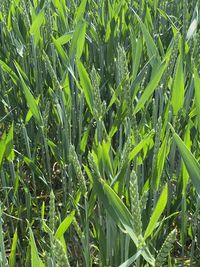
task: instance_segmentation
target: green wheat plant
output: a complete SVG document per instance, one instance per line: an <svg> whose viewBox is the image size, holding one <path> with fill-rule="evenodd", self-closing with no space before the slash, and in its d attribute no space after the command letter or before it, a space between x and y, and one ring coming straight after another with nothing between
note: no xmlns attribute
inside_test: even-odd
<svg viewBox="0 0 200 267"><path fill-rule="evenodd" d="M75 266L88 267L169 266L173 267L200 266L200 217L199 212L200 180L200 56L199 1L97 0L26 0L0 0L0 267L37 266L44 267Z"/></svg>

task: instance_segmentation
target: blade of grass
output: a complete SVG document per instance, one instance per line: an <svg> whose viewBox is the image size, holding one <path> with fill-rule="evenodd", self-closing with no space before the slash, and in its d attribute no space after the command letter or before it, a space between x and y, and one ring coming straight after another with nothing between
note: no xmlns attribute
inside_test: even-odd
<svg viewBox="0 0 200 267"><path fill-rule="evenodd" d="M41 36L40 33L40 29L42 25L44 22L45 18L44 11L40 12L37 16L35 16L32 24L30 28L30 34L34 36L34 47L36 47L39 42Z"/></svg>
<svg viewBox="0 0 200 267"><path fill-rule="evenodd" d="M80 20L77 24L76 28L75 28L71 43L70 51L69 52L69 56L70 60L75 58L80 59L80 58L82 54L85 41L86 23L87 22L83 21Z"/></svg>
<svg viewBox="0 0 200 267"><path fill-rule="evenodd" d="M168 193L168 188L167 184L166 184L159 198L155 208L151 217L149 223L147 227L144 235L144 239L148 238L152 233L156 227L156 225L161 215L164 210L167 203Z"/></svg>
<svg viewBox="0 0 200 267"><path fill-rule="evenodd" d="M21 75L16 65L16 69L17 69L21 84L23 90L27 103L27 104L29 107L32 113L32 114L40 127L41 126L43 125L42 119L42 115L41 117L40 111L37 105L37 101L35 99L27 86L24 81L24 80Z"/></svg>
<svg viewBox="0 0 200 267"><path fill-rule="evenodd" d="M179 55L176 66L175 76L173 85L172 96L172 106L174 115L177 116L177 115L179 111L183 106L184 100L184 76L182 63L182 59L181 55Z"/></svg>
<svg viewBox="0 0 200 267"><path fill-rule="evenodd" d="M151 131L146 135L144 137L140 143L135 146L137 147L134 147L130 153L128 159L129 157L129 161L133 160L138 153L147 145L150 143L155 132L153 129L152 131Z"/></svg>
<svg viewBox="0 0 200 267"><path fill-rule="evenodd" d="M18 237L17 229L16 228L14 235L12 244L11 251L9 259L9 266L11 267L15 267L16 261L16 252Z"/></svg>
<svg viewBox="0 0 200 267"><path fill-rule="evenodd" d="M198 126L199 134L200 132L200 80L196 67L194 70L194 77L195 93L195 102L197 114Z"/></svg>
<svg viewBox="0 0 200 267"><path fill-rule="evenodd" d="M181 139L176 133L173 127L171 125L172 134L173 132L173 137L175 141L180 153L182 157L188 172L194 186L195 187L198 194L200 197L200 165L191 152L184 143Z"/></svg>
<svg viewBox="0 0 200 267"><path fill-rule="evenodd" d="M75 19L76 23L77 22L81 19L82 19L82 18L84 14L87 2L87 0L82 0L81 3L78 8L77 11Z"/></svg>
<svg viewBox="0 0 200 267"><path fill-rule="evenodd" d="M6 142L5 157L9 160L14 160L14 156L13 143L13 129L14 127L13 122L12 124L9 131L7 136L6 138Z"/></svg>
<svg viewBox="0 0 200 267"><path fill-rule="evenodd" d="M136 261L141 254L142 251L140 249L137 253L123 263L118 267L128 267Z"/></svg>
<svg viewBox="0 0 200 267"><path fill-rule="evenodd" d="M31 265L32 267L39 266L37 267L42 267L41 264L40 258L38 252L35 241L33 233L31 228L29 228L30 240L29 238L31 249Z"/></svg>
<svg viewBox="0 0 200 267"><path fill-rule="evenodd" d="M154 69L154 71L156 67L161 64L161 61L157 47L154 41L145 25L140 18L132 8L130 8L134 14L135 14L138 21L140 25L144 38L146 42L147 48L147 52L150 60L151 57L152 59L151 64Z"/></svg>
<svg viewBox="0 0 200 267"><path fill-rule="evenodd" d="M159 83L163 73L166 67L166 63L164 62L158 67L156 67L156 72L155 70L154 75L146 88L144 92L140 98L134 110L134 114L135 114L143 108L145 104L150 98L154 91L157 87Z"/></svg>
<svg viewBox="0 0 200 267"><path fill-rule="evenodd" d="M93 102L92 87L89 76L85 68L81 62L80 59L78 62L77 60L77 65L80 79L80 83L82 87L86 100L87 103L89 107L91 112L93 111Z"/></svg>
<svg viewBox="0 0 200 267"><path fill-rule="evenodd" d="M73 221L75 213L75 211L72 211L61 223L58 228L55 234L55 238L59 238L64 235L64 234L67 230Z"/></svg>

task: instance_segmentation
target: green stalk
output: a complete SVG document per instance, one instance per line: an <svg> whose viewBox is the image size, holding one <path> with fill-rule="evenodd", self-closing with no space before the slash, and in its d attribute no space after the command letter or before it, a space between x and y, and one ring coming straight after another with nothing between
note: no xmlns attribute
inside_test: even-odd
<svg viewBox="0 0 200 267"><path fill-rule="evenodd" d="M5 267L3 266L8 267L8 263L7 261L5 249L4 242L4 238L3 229L2 224L3 226L2 212L1 203L0 206L0 240L1 256L2 260L1 264L2 262L1 266L3 267Z"/></svg>
<svg viewBox="0 0 200 267"><path fill-rule="evenodd" d="M194 266L193 265L193 261L195 254L195 249L196 237L197 231L198 221L198 217L200 210L200 197L198 196L197 195L196 206L195 204L196 208L194 215L193 231L193 238L191 247L190 260L190 267Z"/></svg>

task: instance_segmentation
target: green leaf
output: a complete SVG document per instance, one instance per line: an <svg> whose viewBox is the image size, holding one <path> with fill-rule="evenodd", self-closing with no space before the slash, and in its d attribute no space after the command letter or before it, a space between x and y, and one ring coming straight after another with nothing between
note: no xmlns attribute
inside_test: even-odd
<svg viewBox="0 0 200 267"><path fill-rule="evenodd" d="M172 106L175 117L183 106L184 100L184 76L182 63L182 59L181 55L179 55L176 66L175 76L173 85L172 96Z"/></svg>
<svg viewBox="0 0 200 267"><path fill-rule="evenodd" d="M82 139L81 137L80 147L80 151L84 153L85 152L88 141L89 134L90 128L86 128L88 129L83 133Z"/></svg>
<svg viewBox="0 0 200 267"><path fill-rule="evenodd" d="M172 126L171 127L173 133L173 137L175 141L180 153L182 157L188 172L194 186L195 187L198 194L200 197L200 165L193 155L181 139L175 132Z"/></svg>
<svg viewBox="0 0 200 267"><path fill-rule="evenodd" d="M164 10L157 8L157 9L162 17L167 21L169 22L172 27L173 30L174 28L177 32L178 30L173 21L171 17L171 16L164 12Z"/></svg>
<svg viewBox="0 0 200 267"><path fill-rule="evenodd" d="M16 229L14 234L13 239L11 250L9 260L9 267L15 267L16 261L16 250L18 238L17 229Z"/></svg>
<svg viewBox="0 0 200 267"><path fill-rule="evenodd" d="M67 33L61 36L57 39L56 40L58 44L63 45L67 44L72 38L73 34L72 36L72 33Z"/></svg>
<svg viewBox="0 0 200 267"><path fill-rule="evenodd" d="M53 235L53 233L51 229L49 227L43 219L42 223L42 227L43 231L49 234L49 235Z"/></svg>
<svg viewBox="0 0 200 267"><path fill-rule="evenodd" d="M109 185L103 180L101 180L103 187L103 189L108 198L109 203L110 203L116 212L117 215L119 219L124 225L129 225L131 228L133 224L133 218L131 214L127 208L121 200Z"/></svg>
<svg viewBox="0 0 200 267"><path fill-rule="evenodd" d="M123 263L118 267L128 267L137 260L138 257L140 256L142 251L140 249L137 253Z"/></svg>
<svg viewBox="0 0 200 267"><path fill-rule="evenodd" d="M168 155L169 149L169 141L168 136L166 136L163 141L158 153L158 157L156 167L156 190L158 190L160 184L160 180L163 170L167 155Z"/></svg>
<svg viewBox="0 0 200 267"><path fill-rule="evenodd" d="M196 31L197 29L199 17L198 19L198 5L197 3L193 13L193 18L188 30L186 38L188 42L190 40Z"/></svg>
<svg viewBox="0 0 200 267"><path fill-rule="evenodd" d="M155 132L153 129L152 131L150 131L147 135L146 134L143 138L140 143L135 146L130 153L128 159L129 157L129 161L133 160L136 155L147 145L150 143Z"/></svg>
<svg viewBox="0 0 200 267"><path fill-rule="evenodd" d="M15 85L16 83L16 86L19 81L19 79L16 74L4 61L0 60L0 65L3 70L8 73Z"/></svg>
<svg viewBox="0 0 200 267"><path fill-rule="evenodd" d="M14 160L14 156L13 143L13 122L12 125L10 129L6 138L6 144L5 157L9 160Z"/></svg>
<svg viewBox="0 0 200 267"><path fill-rule="evenodd" d="M155 73L154 71L154 75L151 80L147 86L147 87L139 100L135 108L134 113L136 113L142 109L147 101L149 100L154 91L157 87L159 82L166 67L166 63L164 61L158 68L157 66Z"/></svg>
<svg viewBox="0 0 200 267"><path fill-rule="evenodd" d="M82 19L82 18L84 14L87 2L87 0L82 0L80 6L78 7L75 19L76 23L77 22L81 19Z"/></svg>
<svg viewBox="0 0 200 267"><path fill-rule="evenodd" d="M31 266L34 267L41 267L41 263L38 252L35 241L33 233L31 228L29 228L30 235L30 239L31 253Z"/></svg>
<svg viewBox="0 0 200 267"><path fill-rule="evenodd" d="M52 36L51 36L55 47L62 60L64 64L67 64L68 62L68 57L65 51L62 47L58 40L57 40Z"/></svg>
<svg viewBox="0 0 200 267"><path fill-rule="evenodd" d="M110 204L113 208L115 212L118 219L124 227L125 229L137 246L138 242L137 238L133 230L133 218L131 214L120 198L118 196L108 184L103 180L101 180L103 187L104 192L107 197L107 199ZM141 253L146 260L151 264L155 263L154 262L154 258L153 257L146 246L145 246Z"/></svg>
<svg viewBox="0 0 200 267"><path fill-rule="evenodd" d="M24 156L23 159L26 164L29 168L33 170L33 171L42 182L46 185L47 185L47 182L44 176L44 175L37 165L30 159Z"/></svg>
<svg viewBox="0 0 200 267"><path fill-rule="evenodd" d="M29 109L26 115L25 122L25 124L27 124L33 116L33 115L30 109ZM39 96L36 100L36 104L38 105L40 100L40 98Z"/></svg>
<svg viewBox="0 0 200 267"><path fill-rule="evenodd" d="M118 130L120 126L123 122L127 114L127 107L125 101L123 101L123 102L118 109L116 114L114 118L114 120L112 124L112 127L109 133L109 138L112 138L113 136Z"/></svg>
<svg viewBox="0 0 200 267"><path fill-rule="evenodd" d="M32 24L30 28L30 34L34 36L34 46L36 47L40 39L40 28L42 25L45 19L45 15L43 10L42 12L41 12L36 16L35 16Z"/></svg>
<svg viewBox="0 0 200 267"><path fill-rule="evenodd" d="M109 214L115 223L119 226L123 225L123 227L129 235L135 244L137 247L138 245L138 240L134 232L133 227L133 218L131 214L127 208L122 201L109 185L103 180L95 179L97 178L92 177L94 184L95 191L96 191L99 198L103 204ZM155 260L151 254L146 246L142 249L142 253L141 253L146 260L148 262L153 265L155 261Z"/></svg>
<svg viewBox="0 0 200 267"><path fill-rule="evenodd" d="M76 211L72 211L61 223L58 228L55 234L55 238L60 238L67 230L71 224L74 218L75 212Z"/></svg>
<svg viewBox="0 0 200 267"><path fill-rule="evenodd" d="M82 54L85 41L86 23L85 21L79 21L74 31L73 37L72 38L71 45L69 53L69 58L71 59L76 57L77 59L81 59L80 58Z"/></svg>
<svg viewBox="0 0 200 267"><path fill-rule="evenodd" d="M109 152L110 150L111 145L111 141L109 139L106 143L105 140L103 140L102 145L102 158L104 166L107 171L107 173L111 174L112 176L113 174L113 169L111 161Z"/></svg>
<svg viewBox="0 0 200 267"><path fill-rule="evenodd" d="M134 37L134 42L132 39L132 51L133 49L132 56L133 60L132 71L133 81L136 78L140 64L142 52L142 47L143 49L142 42L142 38L139 37L137 40L135 37L136 36L132 37L133 39Z"/></svg>
<svg viewBox="0 0 200 267"><path fill-rule="evenodd" d="M5 131L1 137L0 144L0 167L1 167L3 160L4 155L6 148L6 134Z"/></svg>
<svg viewBox="0 0 200 267"><path fill-rule="evenodd" d="M89 76L85 68L79 59L77 62L77 65L80 79L80 83L84 93L86 101L89 107L91 112L92 112L93 102L92 86L90 81Z"/></svg>
<svg viewBox="0 0 200 267"><path fill-rule="evenodd" d="M58 18L61 23L54 23L60 26L64 29L65 32L68 27L67 26L66 19L68 7L67 6L66 1L54 0L50 1L52 2L56 9L58 14ZM58 31L59 31L58 27L57 30Z"/></svg>
<svg viewBox="0 0 200 267"><path fill-rule="evenodd" d="M194 77L195 93L195 102L197 114L198 126L199 134L200 132L200 80L196 67L194 70Z"/></svg>
<svg viewBox="0 0 200 267"><path fill-rule="evenodd" d="M118 96L121 92L123 88L123 87L127 81L128 79L128 75L118 86L114 92L113 91L112 97L108 106L108 108L109 110L111 106L118 100Z"/></svg>
<svg viewBox="0 0 200 267"><path fill-rule="evenodd" d="M78 41L77 45L76 56L77 59L80 59L82 55L84 47L85 42L86 26L86 22L84 21L81 25L81 31L79 33Z"/></svg>
<svg viewBox="0 0 200 267"><path fill-rule="evenodd" d="M144 235L144 239L145 239L151 235L154 230L159 219L161 215L164 210L167 203L168 193L168 189L167 184L166 184L159 198L155 208L151 217L148 225Z"/></svg>
<svg viewBox="0 0 200 267"><path fill-rule="evenodd" d="M145 25L140 18L132 8L131 9L134 13L135 14L137 19L139 23L145 40L147 47L147 52L150 60L151 58L151 64L154 69L154 71L156 67L161 64L161 60L159 54L156 44L155 45L154 41Z"/></svg>
<svg viewBox="0 0 200 267"><path fill-rule="evenodd" d="M50 148L51 152L56 160L59 162L62 160L58 146L51 140L49 138L47 141L48 145Z"/></svg>
<svg viewBox="0 0 200 267"><path fill-rule="evenodd" d="M183 186L182 191L184 195L186 193L187 183L188 185L189 175L187 169L184 163L182 161L182 172L183 182ZM184 142L188 149L190 150L192 144L190 134L191 124L190 120L186 127L184 137Z"/></svg>
<svg viewBox="0 0 200 267"><path fill-rule="evenodd" d="M26 74L22 69L16 60L14 60L13 64L14 62L14 64L17 68L20 73L25 81L29 81L29 80Z"/></svg>
<svg viewBox="0 0 200 267"><path fill-rule="evenodd" d="M31 111L33 116L39 125L40 126L44 125L43 124L41 115L39 109L37 105L37 102L31 93L29 89L25 83L16 65L16 69L17 68L21 83L22 88L27 102L27 104Z"/></svg>

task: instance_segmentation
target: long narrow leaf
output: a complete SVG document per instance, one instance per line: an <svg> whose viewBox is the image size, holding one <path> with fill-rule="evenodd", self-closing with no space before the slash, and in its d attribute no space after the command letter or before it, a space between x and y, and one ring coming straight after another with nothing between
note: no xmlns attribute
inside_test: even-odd
<svg viewBox="0 0 200 267"><path fill-rule="evenodd" d="M71 224L73 220L75 213L75 211L72 211L61 223L58 228L55 234L55 238L60 238L67 230Z"/></svg>
<svg viewBox="0 0 200 267"><path fill-rule="evenodd" d="M137 253L123 263L118 267L128 267L137 260L138 257L140 256L142 251L140 249Z"/></svg>
<svg viewBox="0 0 200 267"><path fill-rule="evenodd" d="M199 135L200 133L200 79L196 68L195 67L194 73L194 77L195 93L195 102L197 114L198 125Z"/></svg>
<svg viewBox="0 0 200 267"><path fill-rule="evenodd" d="M193 155L181 139L175 132L172 126L171 127L171 128L173 132L173 137L175 141L180 153L182 157L188 172L194 186L195 187L198 194L200 197L200 165Z"/></svg>
<svg viewBox="0 0 200 267"><path fill-rule="evenodd" d="M148 30L145 25L140 18L132 8L131 9L136 16L137 19L139 23L145 40L147 47L147 51L149 58L153 58L151 62L153 68L158 65L160 65L161 62L158 50L156 45Z"/></svg>
<svg viewBox="0 0 200 267"><path fill-rule="evenodd" d="M12 125L10 129L6 138L6 144L5 157L9 160L14 160L14 156L13 143L13 129L14 127L12 122Z"/></svg>
<svg viewBox="0 0 200 267"><path fill-rule="evenodd" d="M149 100L154 91L158 85L159 82L166 67L166 63L164 61L157 69L154 73L154 74L153 78L152 78L144 92L138 102L135 108L134 113L136 113L142 109L147 101Z"/></svg>
<svg viewBox="0 0 200 267"><path fill-rule="evenodd" d="M36 267L41 267L41 264L38 252L35 241L33 233L31 227L29 230L30 234L30 238L31 254L31 266L33 267L38 266Z"/></svg>
<svg viewBox="0 0 200 267"><path fill-rule="evenodd" d="M27 103L27 104L29 107L32 113L32 114L39 125L41 126L43 125L42 120L42 119L39 109L37 105L37 101L35 99L27 86L24 81L17 67L16 65L16 67L18 71L18 72L22 87Z"/></svg>
<svg viewBox="0 0 200 267"><path fill-rule="evenodd" d="M184 100L184 76L183 71L182 60L181 55L179 55L176 66L175 76L174 81L172 95L172 106L174 114L175 115L177 115L179 111L183 106Z"/></svg>
<svg viewBox="0 0 200 267"><path fill-rule="evenodd" d="M92 86L90 81L89 76L85 68L81 62L82 61L78 61L77 63L80 80L80 83L82 87L85 97L87 103L92 113L93 101L92 90Z"/></svg>
<svg viewBox="0 0 200 267"><path fill-rule="evenodd" d="M133 160L136 155L147 145L148 145L150 141L151 141L153 136L155 132L153 129L152 131L145 136L144 136L143 140L133 148L129 155L129 161Z"/></svg>
<svg viewBox="0 0 200 267"><path fill-rule="evenodd" d="M9 259L9 266L11 267L15 267L16 259L16 252L18 237L17 229L16 228L14 235L12 244L11 251Z"/></svg>
<svg viewBox="0 0 200 267"><path fill-rule="evenodd" d="M104 205L104 206L117 225L122 225L136 245L137 247L138 243L138 240L135 233L134 234L133 225L133 218L131 214L127 208L122 201L109 185L103 180L99 180L95 179L93 180L96 192L97 192L98 196ZM155 261L154 257L152 256L147 247L144 247L144 249L142 252L143 257L151 264L153 265Z"/></svg>
<svg viewBox="0 0 200 267"><path fill-rule="evenodd" d="M168 189L167 184L166 184L159 198L155 208L151 217L149 223L145 232L144 237L145 239L151 235L154 230L159 219L161 215L164 210L167 203L168 193Z"/></svg>

